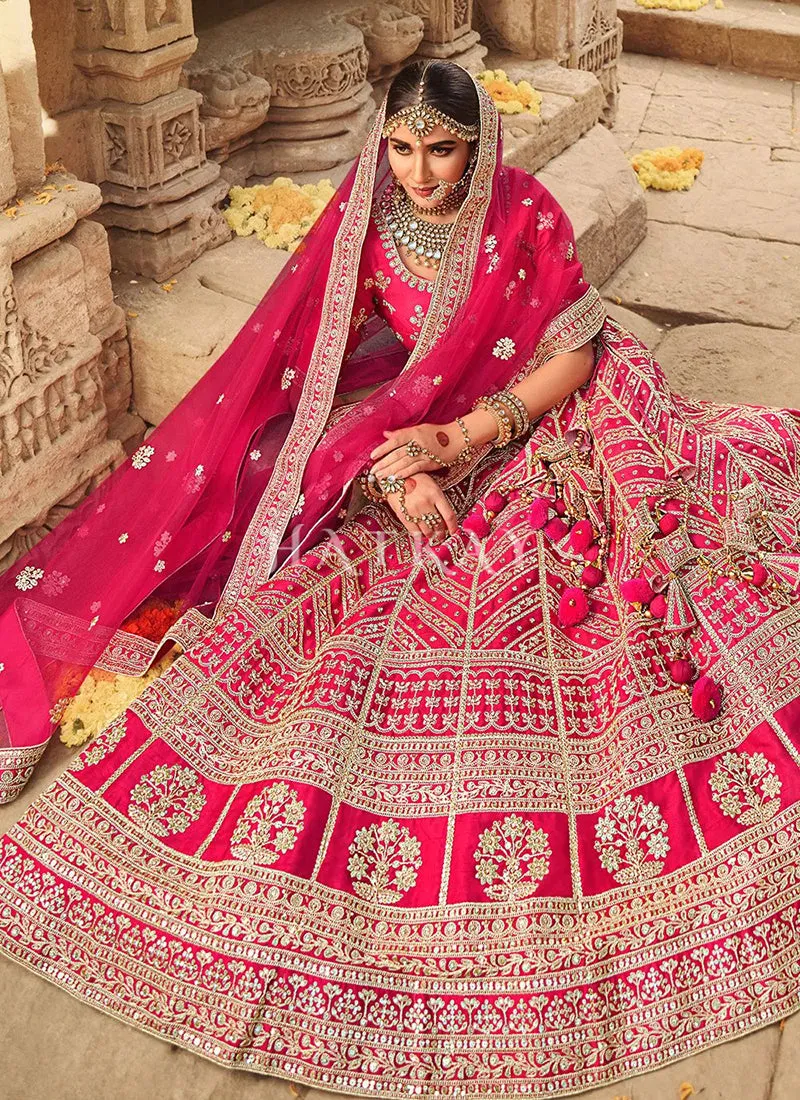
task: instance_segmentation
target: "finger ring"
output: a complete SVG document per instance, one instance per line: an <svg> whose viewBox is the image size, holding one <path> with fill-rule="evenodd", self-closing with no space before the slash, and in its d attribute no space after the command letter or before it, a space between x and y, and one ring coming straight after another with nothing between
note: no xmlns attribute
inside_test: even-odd
<svg viewBox="0 0 800 1100"><path fill-rule="evenodd" d="M441 520L439 513L434 511L435 512L427 512L422 514L421 521L432 527L437 526Z"/></svg>
<svg viewBox="0 0 800 1100"><path fill-rule="evenodd" d="M403 491L405 479L393 474L391 474L379 480L381 489L385 493L393 493Z"/></svg>
<svg viewBox="0 0 800 1100"><path fill-rule="evenodd" d="M405 449L410 458L414 458L423 452L423 449L417 441L412 439L405 444Z"/></svg>

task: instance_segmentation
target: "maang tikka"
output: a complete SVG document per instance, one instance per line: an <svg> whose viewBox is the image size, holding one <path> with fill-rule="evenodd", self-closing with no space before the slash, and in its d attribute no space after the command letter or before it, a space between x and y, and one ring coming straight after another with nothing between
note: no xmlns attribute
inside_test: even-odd
<svg viewBox="0 0 800 1100"><path fill-rule="evenodd" d="M402 109L387 119L382 129L382 136L388 138L399 125L405 124L416 137L417 146L421 145L421 139L429 134L439 125L455 136L471 143L479 137L480 129L479 124L467 125L459 122L433 106L424 103L424 82L427 64L421 76L418 88L418 102Z"/></svg>

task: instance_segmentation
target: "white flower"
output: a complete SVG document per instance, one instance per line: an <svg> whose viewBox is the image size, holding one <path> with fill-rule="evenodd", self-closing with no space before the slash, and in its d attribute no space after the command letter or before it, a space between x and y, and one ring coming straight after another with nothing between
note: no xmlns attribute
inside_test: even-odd
<svg viewBox="0 0 800 1100"><path fill-rule="evenodd" d="M204 466L200 463L195 469L194 473L195 477L199 478L203 476L204 470Z"/></svg>
<svg viewBox="0 0 800 1100"><path fill-rule="evenodd" d="M295 376L296 372L294 368L291 367L287 367L284 372L281 381L281 389L287 389L290 385L292 380Z"/></svg>
<svg viewBox="0 0 800 1100"><path fill-rule="evenodd" d="M347 205L346 201L341 201L339 204L339 209L342 213L346 208L346 204Z"/></svg>
<svg viewBox="0 0 800 1100"><path fill-rule="evenodd" d="M294 516L298 516L302 511L304 504L304 495L305 494L301 493L298 499L297 504L292 514Z"/></svg>
<svg viewBox="0 0 800 1100"><path fill-rule="evenodd" d="M164 571L166 563L164 559L159 558L156 562L154 566L154 571L158 572L160 573Z"/></svg>
<svg viewBox="0 0 800 1100"><path fill-rule="evenodd" d="M173 462L177 457L177 452L170 450L165 457L167 462Z"/></svg>
<svg viewBox="0 0 800 1100"><path fill-rule="evenodd" d="M441 384L443 379L441 374L434 376L432 381L433 385L437 386Z"/></svg>
<svg viewBox="0 0 800 1100"><path fill-rule="evenodd" d="M218 397L216 403L218 405L220 405L223 401L225 397L225 393L221 393Z"/></svg>
<svg viewBox="0 0 800 1100"><path fill-rule="evenodd" d="M491 258L487 267L487 275L493 272L497 266L499 262L499 253L495 253Z"/></svg>
<svg viewBox="0 0 800 1100"><path fill-rule="evenodd" d="M262 457L262 453L259 449L255 449L249 453L249 458L253 461L257 461Z"/></svg>
<svg viewBox="0 0 800 1100"><path fill-rule="evenodd" d="M526 198L522 200L522 205L529 206L533 205L533 199L529 197Z"/></svg>
<svg viewBox="0 0 800 1100"><path fill-rule="evenodd" d="M118 543L123 544L127 542L129 538L129 534L126 532L124 532L119 535L118 539Z"/></svg>
<svg viewBox="0 0 800 1100"><path fill-rule="evenodd" d="M131 457L131 464L134 469L142 469L148 464L155 450L152 446L146 445L142 445L135 451Z"/></svg>
<svg viewBox="0 0 800 1100"><path fill-rule="evenodd" d="M518 277L521 281L526 279L526 273L525 269L521 268L520 268L518 272Z"/></svg>
<svg viewBox="0 0 800 1100"><path fill-rule="evenodd" d="M228 542L232 536L232 532L230 530L226 530L221 537L221 541L224 543Z"/></svg>
<svg viewBox="0 0 800 1100"><path fill-rule="evenodd" d="M171 541L172 535L167 531L163 531L155 542L153 550L155 556L157 557L164 551Z"/></svg>
<svg viewBox="0 0 800 1100"><path fill-rule="evenodd" d="M554 220L554 216L552 212L545 213L539 210L537 217L537 227L539 230L546 229L553 229L555 224Z"/></svg>
<svg viewBox="0 0 800 1100"><path fill-rule="evenodd" d="M493 253L497 245L497 238L493 233L487 236L484 244L484 248L487 253Z"/></svg>
<svg viewBox="0 0 800 1100"><path fill-rule="evenodd" d="M503 337L497 341L492 353L497 358L505 360L510 359L516 351L516 346L514 341L509 337Z"/></svg>

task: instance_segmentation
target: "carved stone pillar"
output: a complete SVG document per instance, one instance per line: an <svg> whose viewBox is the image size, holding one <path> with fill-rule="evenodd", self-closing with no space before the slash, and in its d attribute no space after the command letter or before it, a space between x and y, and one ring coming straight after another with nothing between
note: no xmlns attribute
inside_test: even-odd
<svg viewBox="0 0 800 1100"><path fill-rule="evenodd" d="M622 22L616 17L616 0L477 0L477 20L483 35L492 47L509 51L528 59L551 59L566 67L593 72L603 86L607 102L605 121L611 122L616 112L619 84L617 66L622 47Z"/></svg>
<svg viewBox="0 0 800 1100"><path fill-rule="evenodd" d="M481 69L487 50L481 43L479 33L473 29L473 0L398 0L405 10L422 16L425 28L424 37L417 50L417 56L455 60L474 73Z"/></svg>

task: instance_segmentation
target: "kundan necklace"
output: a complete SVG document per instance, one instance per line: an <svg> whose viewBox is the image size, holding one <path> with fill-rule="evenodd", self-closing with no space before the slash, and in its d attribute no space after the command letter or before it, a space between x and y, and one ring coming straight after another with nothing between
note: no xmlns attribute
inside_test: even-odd
<svg viewBox="0 0 800 1100"><path fill-rule="evenodd" d="M405 190L400 186L394 186L392 201L387 216L388 227L398 246L401 246L423 265L435 270L439 268L446 245L455 222L445 223L436 223L425 220L414 207Z"/></svg>

